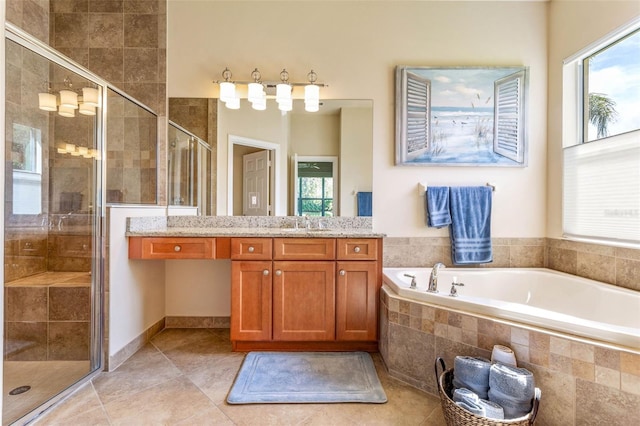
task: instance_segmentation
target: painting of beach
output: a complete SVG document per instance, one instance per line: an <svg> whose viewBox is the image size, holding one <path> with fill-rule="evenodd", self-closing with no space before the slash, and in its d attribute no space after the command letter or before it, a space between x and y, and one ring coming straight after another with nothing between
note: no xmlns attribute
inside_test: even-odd
<svg viewBox="0 0 640 426"><path fill-rule="evenodd" d="M421 67L417 68L399 67L397 74L397 127L397 163L408 165L526 166L525 115L526 83L526 69L521 67L481 68L435 68Z"/></svg>

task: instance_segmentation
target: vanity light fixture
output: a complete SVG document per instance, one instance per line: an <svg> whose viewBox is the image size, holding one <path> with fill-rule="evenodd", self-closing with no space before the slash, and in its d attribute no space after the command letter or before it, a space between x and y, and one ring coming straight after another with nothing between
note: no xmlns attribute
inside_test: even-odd
<svg viewBox="0 0 640 426"><path fill-rule="evenodd" d="M59 116L68 117L75 117L75 110L84 115L96 115L96 107L99 107L101 103L100 92L99 88L85 87L81 89L82 95L79 95L79 91L74 90L72 82L69 77L65 77L64 82L64 89L59 90L57 95L53 93L50 86L46 87L49 91L38 93L38 97L39 109L46 111L58 111Z"/></svg>
<svg viewBox="0 0 640 426"><path fill-rule="evenodd" d="M275 99L278 105L278 109L284 112L291 111L293 106L293 88L296 86L304 87L304 92L305 110L309 112L315 112L319 110L320 92L320 87L327 87L326 84L317 82L317 74L312 70L307 74L308 83L298 83L289 81L289 74L285 68L280 72L280 82L273 82L263 81L260 71L256 67L251 74L251 81L233 81L231 72L227 66L222 73L223 81L214 80L214 83L219 85L219 98L230 109L240 109L240 98L237 88L238 84L247 86L247 99L251 104L253 109L260 110L266 109L267 93L272 94L275 92Z"/></svg>
<svg viewBox="0 0 640 426"><path fill-rule="evenodd" d="M75 157L91 158L100 159L100 154L98 150L82 146L77 146L74 144L63 142L56 144L56 149L57 153L62 154L68 154Z"/></svg>

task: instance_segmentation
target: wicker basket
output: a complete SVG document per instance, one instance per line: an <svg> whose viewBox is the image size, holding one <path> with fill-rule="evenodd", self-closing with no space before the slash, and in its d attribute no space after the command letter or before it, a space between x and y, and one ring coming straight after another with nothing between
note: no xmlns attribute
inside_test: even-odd
<svg viewBox="0 0 640 426"><path fill-rule="evenodd" d="M451 399L453 391L453 368L446 369L445 363L443 359L438 356L435 363L435 372L441 404L445 420L448 426L474 426L478 425L487 426L520 426L531 425L534 423L538 410L541 394L540 388L536 388L531 412L525 416L513 419L505 420L498 420L476 415L460 407ZM438 363L443 371L438 372Z"/></svg>

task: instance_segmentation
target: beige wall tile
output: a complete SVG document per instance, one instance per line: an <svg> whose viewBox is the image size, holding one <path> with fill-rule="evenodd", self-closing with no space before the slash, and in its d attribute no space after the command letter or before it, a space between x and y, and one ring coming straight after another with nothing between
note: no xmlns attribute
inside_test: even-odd
<svg viewBox="0 0 640 426"><path fill-rule="evenodd" d="M554 336L550 336L550 352L556 354L567 356L569 356L571 352L571 342L565 339L558 337Z"/></svg>
<svg viewBox="0 0 640 426"><path fill-rule="evenodd" d="M621 382L620 387L622 391L628 392L636 395L640 395L640 376L635 375L627 373L621 373Z"/></svg>
<svg viewBox="0 0 640 426"><path fill-rule="evenodd" d="M529 330L524 329L517 327L511 327L511 336L510 340L512 344L517 344L523 346L529 346Z"/></svg>
<svg viewBox="0 0 640 426"><path fill-rule="evenodd" d="M595 381L595 365L591 363L586 362L575 359L572 359L572 373L574 377L584 379L592 382Z"/></svg>
<svg viewBox="0 0 640 426"><path fill-rule="evenodd" d="M626 352L620 352L620 370L624 373L626 373L637 376L640 376L640 355Z"/></svg>
<svg viewBox="0 0 640 426"><path fill-rule="evenodd" d="M603 385L617 389L620 389L620 385L621 381L620 376L621 376L619 371L597 365L595 367L595 382Z"/></svg>
<svg viewBox="0 0 640 426"><path fill-rule="evenodd" d="M582 361L588 363L595 363L594 356L594 347L588 344L577 342L571 342L571 358Z"/></svg>

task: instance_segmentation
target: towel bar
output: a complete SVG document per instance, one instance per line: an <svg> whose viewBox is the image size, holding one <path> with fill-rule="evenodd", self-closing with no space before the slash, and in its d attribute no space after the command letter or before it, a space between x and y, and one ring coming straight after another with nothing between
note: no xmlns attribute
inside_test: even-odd
<svg viewBox="0 0 640 426"><path fill-rule="evenodd" d="M418 182L418 188L419 194L420 196L424 196L425 193L428 185L425 183L420 182L419 184ZM496 186L493 184L489 182L488 182L484 185L491 188L492 192L495 192L496 190Z"/></svg>

